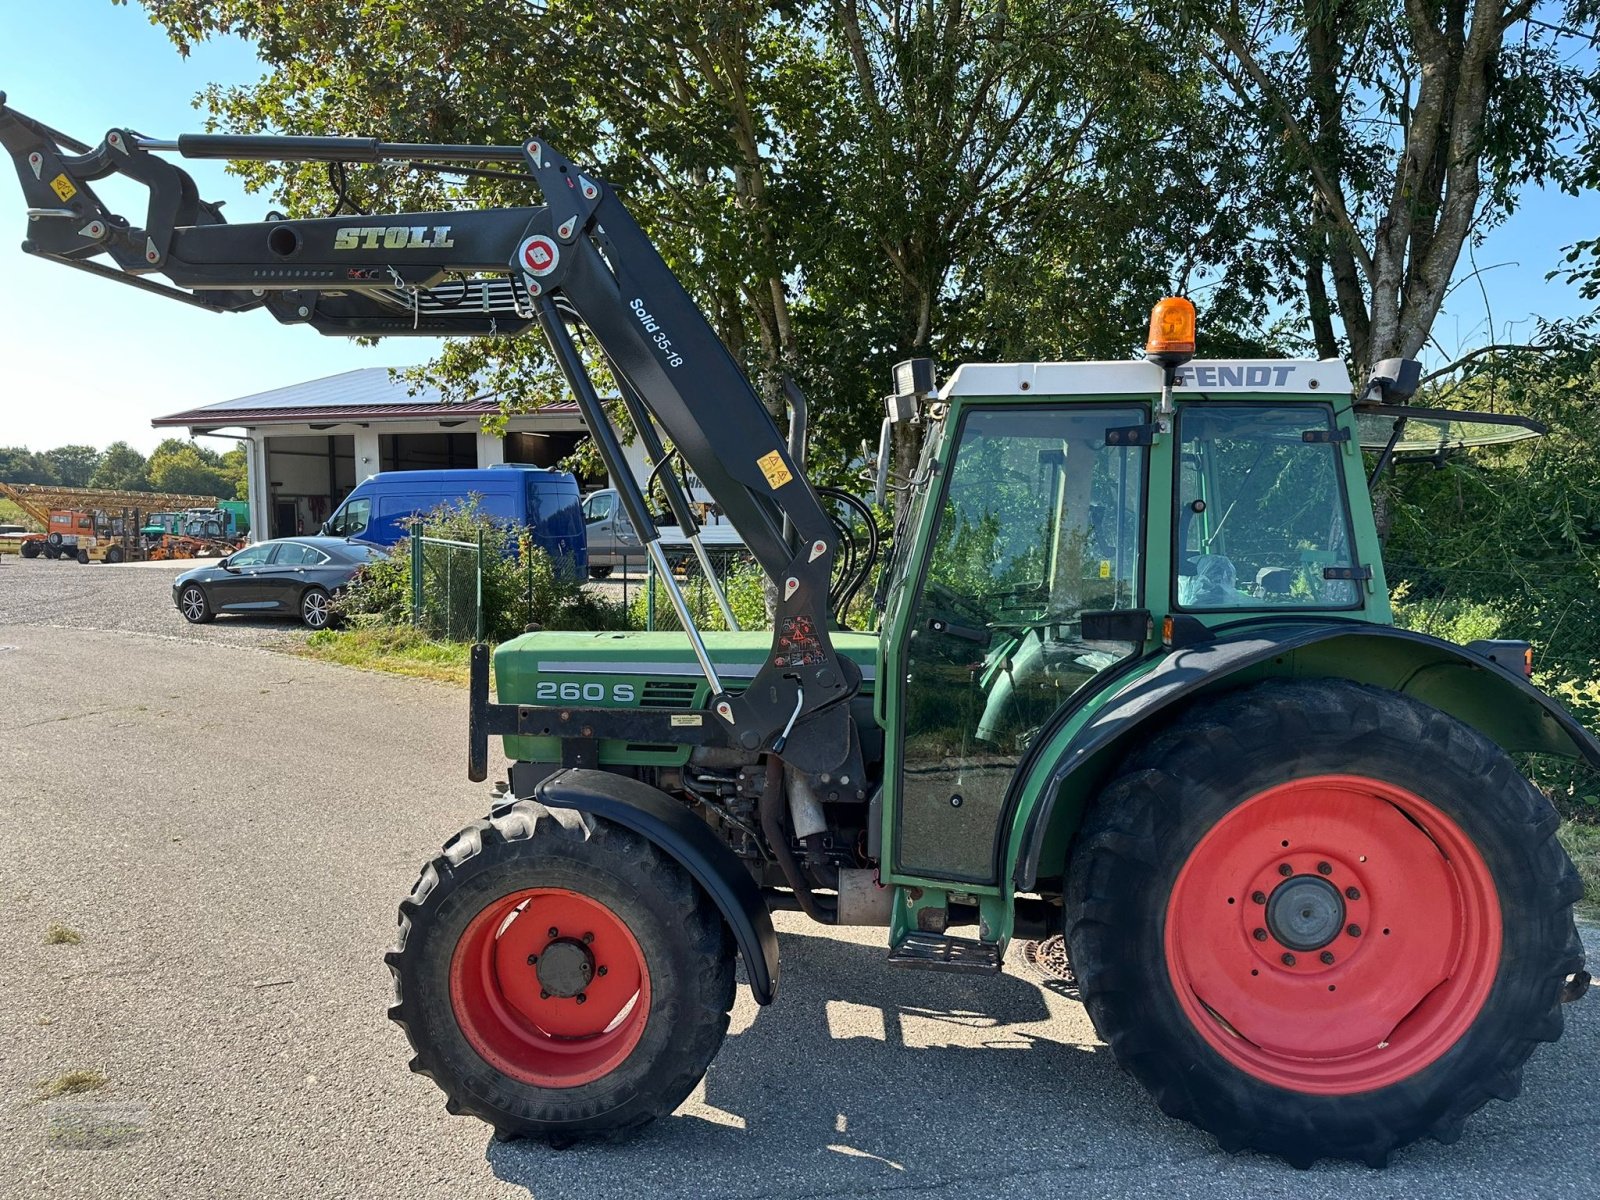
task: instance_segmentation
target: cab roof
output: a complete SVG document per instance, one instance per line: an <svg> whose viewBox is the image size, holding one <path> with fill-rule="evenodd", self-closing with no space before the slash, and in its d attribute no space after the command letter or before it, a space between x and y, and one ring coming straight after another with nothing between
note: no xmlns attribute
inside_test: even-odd
<svg viewBox="0 0 1600 1200"><path fill-rule="evenodd" d="M1004 397L1131 394L1152 395L1161 392L1162 368L1155 363L1140 360L1038 363L965 364L958 368L940 391L940 400L963 396ZM1347 368L1341 360L1251 359L1196 360L1179 367L1176 394L1279 393L1288 396L1348 397L1352 390Z"/></svg>

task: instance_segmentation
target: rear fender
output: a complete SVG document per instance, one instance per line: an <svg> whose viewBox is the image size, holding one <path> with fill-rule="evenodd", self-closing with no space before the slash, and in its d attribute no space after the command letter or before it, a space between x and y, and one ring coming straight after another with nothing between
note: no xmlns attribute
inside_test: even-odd
<svg viewBox="0 0 1600 1200"><path fill-rule="evenodd" d="M1064 866L1065 851L1085 809L1117 763L1141 742L1154 736L1180 706L1203 695L1230 690L1271 678L1340 678L1397 691L1456 717L1511 753L1544 753L1583 760L1600 769L1600 743L1557 702L1515 671L1454 643L1408 630L1348 621L1244 630L1175 652L1112 695L1076 732L1059 731L1062 743L1041 757L1020 793L1035 800L1015 825L1009 856L1013 889L1031 892L1040 878L1059 874Z"/></svg>
<svg viewBox="0 0 1600 1200"><path fill-rule="evenodd" d="M683 867L717 906L743 956L752 992L759 1004L770 1004L775 997L779 974L779 948L770 914L753 878L732 850L690 811L658 789L635 779L602 770L571 768L551 773L527 789L536 801L548 807L581 810L639 833ZM515 765L512 772L512 792L525 799L519 784Z"/></svg>

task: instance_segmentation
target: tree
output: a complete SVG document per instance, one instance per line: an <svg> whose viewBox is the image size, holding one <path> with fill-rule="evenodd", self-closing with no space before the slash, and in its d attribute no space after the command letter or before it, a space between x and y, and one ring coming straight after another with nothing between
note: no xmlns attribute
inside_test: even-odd
<svg viewBox="0 0 1600 1200"><path fill-rule="evenodd" d="M240 444L222 453L217 464L231 484L232 488L231 499L248 500L248 485L247 481L248 465L246 446Z"/></svg>
<svg viewBox="0 0 1600 1200"><path fill-rule="evenodd" d="M66 445L43 453L42 457L49 462L60 484L67 487L86 487L99 464L100 452L90 445Z"/></svg>
<svg viewBox="0 0 1600 1200"><path fill-rule="evenodd" d="M100 461L87 485L96 488L116 490L150 490L147 472L148 463L144 455L131 447L123 440L111 444L100 457Z"/></svg>
<svg viewBox="0 0 1600 1200"><path fill-rule="evenodd" d="M0 482L15 484L60 484L54 466L45 456L34 453L23 447L0 447Z"/></svg>
<svg viewBox="0 0 1600 1200"><path fill-rule="evenodd" d="M258 84L208 93L214 123L242 131L375 134L402 141L513 142L540 130L574 159L601 165L774 411L781 415L781 376L792 373L811 391L824 462L841 471L873 424L890 362L928 351L950 362L984 353L1126 354L1137 341L1152 295L1207 268L1230 269L1249 227L1242 178L1215 157L1186 53L1153 47L1150 25L1090 0L633 0L604 6L578 0L429 9L383 0L338 10L260 0L149 0L179 46L223 32L255 41L269 70ZM322 165L251 163L235 167L293 214L426 208L459 201L527 203L525 181L356 167L333 183ZM535 340L449 343L431 373L457 395L495 390L522 406L565 393ZM1244 274L1221 294L1218 323L1252 312ZM1186 117L1201 136L1176 136Z"/></svg>
<svg viewBox="0 0 1600 1200"><path fill-rule="evenodd" d="M235 480L219 464L219 455L194 444L169 438L155 450L149 460L148 475L151 486L156 491L180 493L207 494L221 498L232 498L236 490Z"/></svg>
<svg viewBox="0 0 1600 1200"><path fill-rule="evenodd" d="M1521 186L1550 179L1577 187L1574 152L1595 136L1600 110L1600 80L1593 53L1600 44L1594 0L1537 5L1533 0L1411 0L1395 6L1258 0L1241 5L1191 4L1173 24L1174 40L1208 39L1210 62L1241 122L1254 131L1262 169L1261 223L1280 234L1304 281L1303 301L1320 355L1336 353L1333 316L1340 318L1349 355L1360 369L1389 356L1416 356L1426 343L1466 244L1513 209Z"/></svg>

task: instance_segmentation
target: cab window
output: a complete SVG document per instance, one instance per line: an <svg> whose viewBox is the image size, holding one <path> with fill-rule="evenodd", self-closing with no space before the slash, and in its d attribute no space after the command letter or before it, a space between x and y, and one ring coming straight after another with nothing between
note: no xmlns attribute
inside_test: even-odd
<svg viewBox="0 0 1600 1200"><path fill-rule="evenodd" d="M1341 473L1342 444L1330 440L1335 427L1331 408L1325 405L1222 405L1195 403L1181 408L1178 417L1179 456L1175 514L1177 604L1182 609L1204 611L1262 608L1347 608L1359 604L1359 593L1348 569L1354 565L1349 515Z"/></svg>
<svg viewBox="0 0 1600 1200"><path fill-rule="evenodd" d="M610 516L613 506L613 497L609 494L596 494L584 501L583 507L585 523L592 524L603 520Z"/></svg>
<svg viewBox="0 0 1600 1200"><path fill-rule="evenodd" d="M329 522L328 530L333 536L356 537L367 531L372 505L371 499L366 497L349 500Z"/></svg>

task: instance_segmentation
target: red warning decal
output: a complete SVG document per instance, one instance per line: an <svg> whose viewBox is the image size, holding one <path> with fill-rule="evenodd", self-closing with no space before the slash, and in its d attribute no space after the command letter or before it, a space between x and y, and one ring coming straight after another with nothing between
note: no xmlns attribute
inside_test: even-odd
<svg viewBox="0 0 1600 1200"><path fill-rule="evenodd" d="M524 269L533 276L544 276L554 270L559 260L559 246L553 239L545 235L535 235L524 240L519 251L519 258Z"/></svg>

